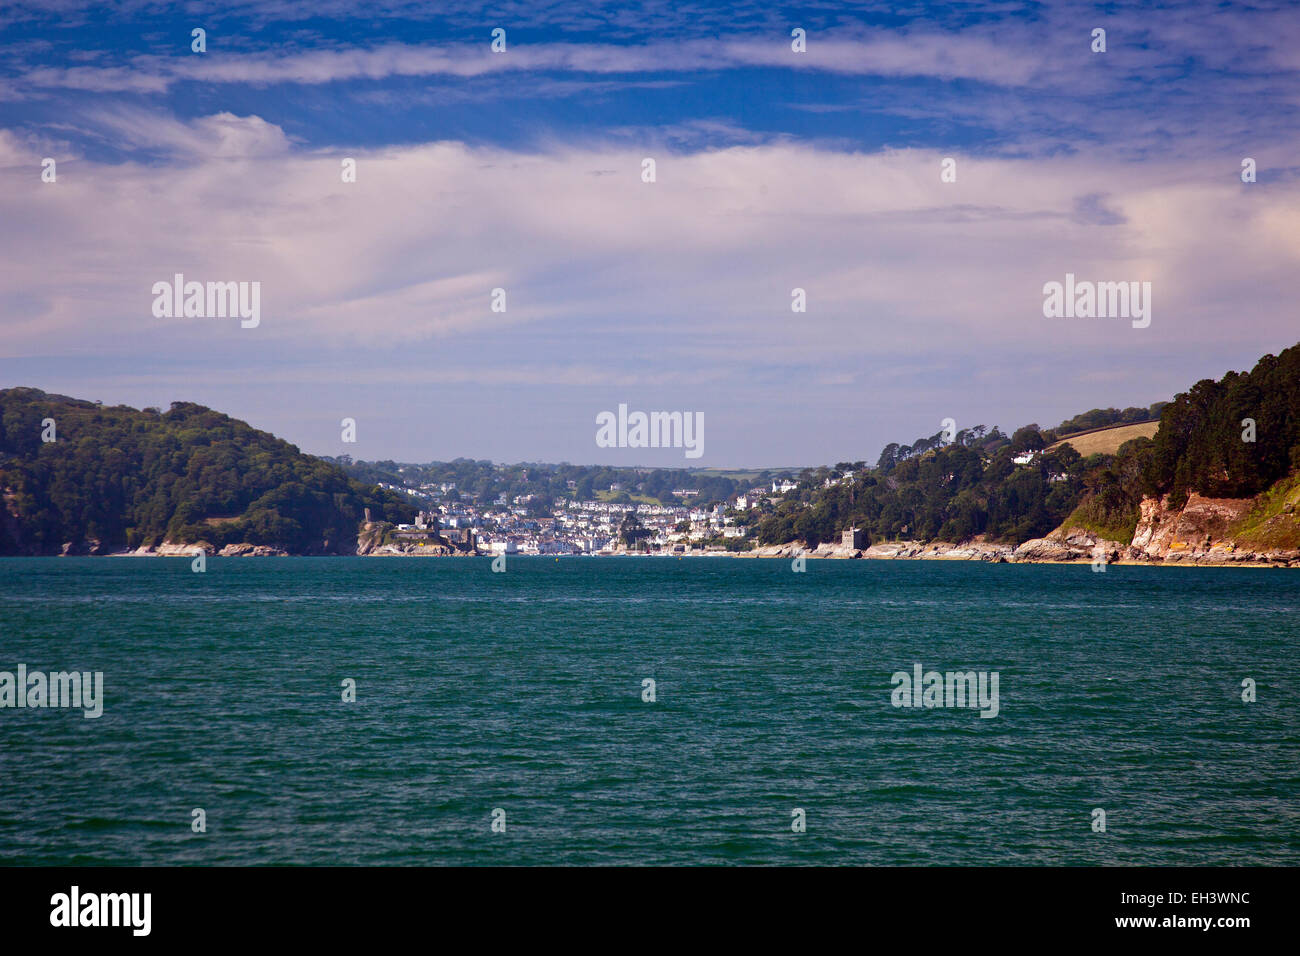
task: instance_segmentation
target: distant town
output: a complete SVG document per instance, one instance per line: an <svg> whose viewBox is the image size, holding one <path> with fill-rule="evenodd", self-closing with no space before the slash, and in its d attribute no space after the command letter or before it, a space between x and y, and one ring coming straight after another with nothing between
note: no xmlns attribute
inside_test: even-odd
<svg viewBox="0 0 1300 956"><path fill-rule="evenodd" d="M429 502L412 523L395 525L390 540L417 553L422 547L444 543L466 554L579 555L583 554L723 552L749 550L749 523L774 507L799 486L791 478L779 478L747 489L730 500L674 505L631 500L629 493L639 489L614 481L604 490L606 498L550 498L539 494L501 495L485 501L472 494L462 494L453 481L411 487L383 481L380 486ZM699 488L672 488L671 496L688 502L701 498ZM833 480L849 480L851 472Z"/></svg>
<svg viewBox="0 0 1300 956"><path fill-rule="evenodd" d="M367 519L362 554L554 555L743 553L755 550L774 529L760 527L775 516L818 515L817 502L842 484L849 501L870 474L894 487L887 473L899 462L929 458L946 442L942 433L905 445L888 445L874 469L863 460L813 468L743 470L638 468L531 463L504 464L466 459L426 464L354 461L348 456L326 459L344 468L352 477L405 496L419 510L411 523L387 524ZM958 445L981 449L971 453L980 460L999 448L1012 468L1034 464L1045 442L1032 426L1014 443L999 430L978 426L954 436ZM867 535L853 523L818 530L816 537L850 550L862 547ZM1051 466L1043 476L1046 487L1065 480L1063 467ZM804 529L800 539L813 537Z"/></svg>

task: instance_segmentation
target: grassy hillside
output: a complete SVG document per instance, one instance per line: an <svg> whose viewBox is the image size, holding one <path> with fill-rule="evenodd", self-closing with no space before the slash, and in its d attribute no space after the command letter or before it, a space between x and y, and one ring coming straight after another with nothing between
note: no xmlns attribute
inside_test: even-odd
<svg viewBox="0 0 1300 956"><path fill-rule="evenodd" d="M192 403L174 403L169 410L110 407L27 388L0 389L0 485L5 501L0 513L0 554L46 554L85 550L95 553L171 541L186 544L205 540L215 546L242 542L274 546L296 553L337 553L355 550L357 530L368 506L375 520L410 521L415 509L396 495L351 479L339 467L301 453L295 446L223 414ZM43 441L52 419L54 441Z"/></svg>
<svg viewBox="0 0 1300 956"><path fill-rule="evenodd" d="M1246 546L1262 550L1300 548L1300 522L1295 511L1300 507L1300 474L1294 474L1279 481L1269 490L1258 496L1250 513L1231 527L1228 536Z"/></svg>
<svg viewBox="0 0 1300 956"><path fill-rule="evenodd" d="M1095 454L1114 455L1125 442L1135 438L1154 438L1159 426L1159 422L1121 425L1094 430L1075 436L1066 437L1048 446L1048 450L1052 451L1064 444L1068 444L1085 457Z"/></svg>

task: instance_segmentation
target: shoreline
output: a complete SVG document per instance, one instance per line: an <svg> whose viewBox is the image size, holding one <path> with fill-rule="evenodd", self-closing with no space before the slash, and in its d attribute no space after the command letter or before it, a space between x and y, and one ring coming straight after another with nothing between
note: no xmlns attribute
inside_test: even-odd
<svg viewBox="0 0 1300 956"><path fill-rule="evenodd" d="M862 560L971 561L990 564L1055 564L1090 565L1099 573L1108 565L1138 566L1300 568L1300 548L1270 547L1241 542L1224 534L1226 522L1212 522L1199 515L1197 521L1180 523L1187 511L1180 512L1177 521L1162 520L1155 510L1162 506L1155 502L1147 508L1131 541L1112 540L1078 525L1063 525L1045 537L1028 539L1016 545L973 538L962 542L901 540L883 541L865 546L856 533L810 547L802 541L756 546L744 551L729 551L718 547L698 548L668 542L668 548L684 547L689 550L646 552L620 549L593 553L502 552L464 549L440 539L437 544L405 542L376 545L368 527L358 535L354 548L345 552L294 554L280 546L239 542L217 548L205 541L183 544L165 540L159 544L105 551L98 540L64 544L60 556L195 558L200 551L207 557L395 557L485 558L508 557L550 558L595 557L770 559L787 560ZM1207 500L1205 506L1220 505Z"/></svg>
<svg viewBox="0 0 1300 956"><path fill-rule="evenodd" d="M784 560L796 559L837 561L856 560L868 561L969 562L984 564L1073 565L1092 565L1095 559L1086 556L1057 558L971 555L966 548L952 549L958 552L928 548L920 554L865 553L871 549L858 549L858 553L832 553L787 546L770 546L747 552L693 552L652 554L629 552L585 554L509 554L508 558L547 558L556 560L586 558L618 558ZM1120 557L1106 562L1107 566L1135 567L1288 569L1300 567L1300 556L1279 556L1273 559L1262 558L1253 553L1249 558L1223 560L1207 557L1203 554L1188 555L1186 559ZM315 558L409 558L492 559L500 555L459 553L455 554L379 552L364 554L293 554L279 550L243 553L233 554L207 553L206 557L212 559L225 557L248 558L306 557ZM76 557L113 558L170 558L193 559L195 550L144 551L131 550L94 554L0 555L0 558L53 558Z"/></svg>

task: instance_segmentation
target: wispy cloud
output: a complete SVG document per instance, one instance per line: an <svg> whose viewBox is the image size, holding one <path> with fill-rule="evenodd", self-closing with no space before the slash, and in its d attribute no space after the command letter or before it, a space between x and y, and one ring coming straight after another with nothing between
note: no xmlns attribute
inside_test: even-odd
<svg viewBox="0 0 1300 956"><path fill-rule="evenodd" d="M635 45L554 43L514 44L504 53L492 53L487 42L432 47L390 43L368 48L309 50L291 54L251 53L135 57L129 66L46 67L29 71L21 78L24 86L103 92L160 92L179 82L258 85L330 83L357 80L377 81L393 77L473 77L496 73L527 72L596 74L690 73L751 67L763 67L869 76L929 76L945 79L971 79L1004 85L1023 85L1044 74L1047 56L1028 48L1008 57L991 39L959 35L882 33L868 38L814 41L806 54L792 53L788 38L728 41L697 39Z"/></svg>
<svg viewBox="0 0 1300 956"><path fill-rule="evenodd" d="M641 182L642 152L596 144L525 152L442 143L348 152L358 160L358 182L340 183L340 153L295 148L282 130L258 118L219 114L185 122L147 113L118 112L98 118L105 126L169 153L165 164L78 162L54 184L40 183L13 135L0 140L10 157L0 209L8 221L28 224L0 240L8 268L2 294L46 307L8 326L9 354L43 350L53 329L87 343L202 342L213 325L152 318L148 286L175 273L262 280L266 315L259 339L409 343L456 335L481 344L508 324L518 335L531 326L640 347L654 335L680 336L694 354L818 361L923 345L929 336L976 336L982 343L1051 350L1125 332L1098 324L1051 325L1042 320L1040 286L1065 273L1152 279L1158 288L1160 317L1149 334L1209 344L1240 334L1225 322L1217 289L1254 289L1240 304L1261 330L1286 328L1300 243L1300 186L1290 181L1250 190L1216 162L1128 165L1078 157L999 159L958 156L958 182L940 183L940 151L906 150L860 153L782 141L658 154L656 183ZM808 290L809 312L792 320L788 303L794 286ZM489 292L507 287L510 307L504 315L489 311Z"/></svg>

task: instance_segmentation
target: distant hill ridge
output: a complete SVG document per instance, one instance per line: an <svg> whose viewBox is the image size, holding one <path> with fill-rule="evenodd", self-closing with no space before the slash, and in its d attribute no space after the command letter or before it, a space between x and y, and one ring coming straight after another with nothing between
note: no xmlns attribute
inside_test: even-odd
<svg viewBox="0 0 1300 956"><path fill-rule="evenodd" d="M801 471L794 488L742 514L758 545L798 544L812 548L841 541L845 529L858 529L867 542L975 542L1002 547L1043 540L1045 553L1059 553L1062 541L1103 543L1153 559L1218 550L1238 557L1251 548L1300 551L1300 345L1261 359L1252 370L1198 383L1173 401L1145 409L1095 409L1048 430L1026 425L1010 436L981 425L885 448L874 469L857 462ZM355 554L366 508L376 524L409 522L416 510L403 496L368 483L392 472L357 462L367 481L225 414L192 403L174 402L168 411L102 405L28 388L0 389L0 554L108 553L117 550L178 548L193 542L243 553ZM645 480L662 494L686 481L700 490L699 501L725 497L743 483L716 476L650 471ZM544 478L559 494L585 495L615 472L561 465ZM521 465L502 491L535 484ZM1159 428L1148 437L1149 413L1160 410ZM1088 448L1094 434L1118 447ZM1061 441L1067 426L1087 426Z"/></svg>
<svg viewBox="0 0 1300 956"><path fill-rule="evenodd" d="M415 509L400 496L350 478L339 467L299 451L295 446L231 417L193 403L174 402L168 411L103 405L30 388L0 389L0 488L4 495L0 518L0 554L91 554L201 542L214 548L248 545L271 551L305 554L355 553L359 527L367 507L375 520L410 521Z"/></svg>

